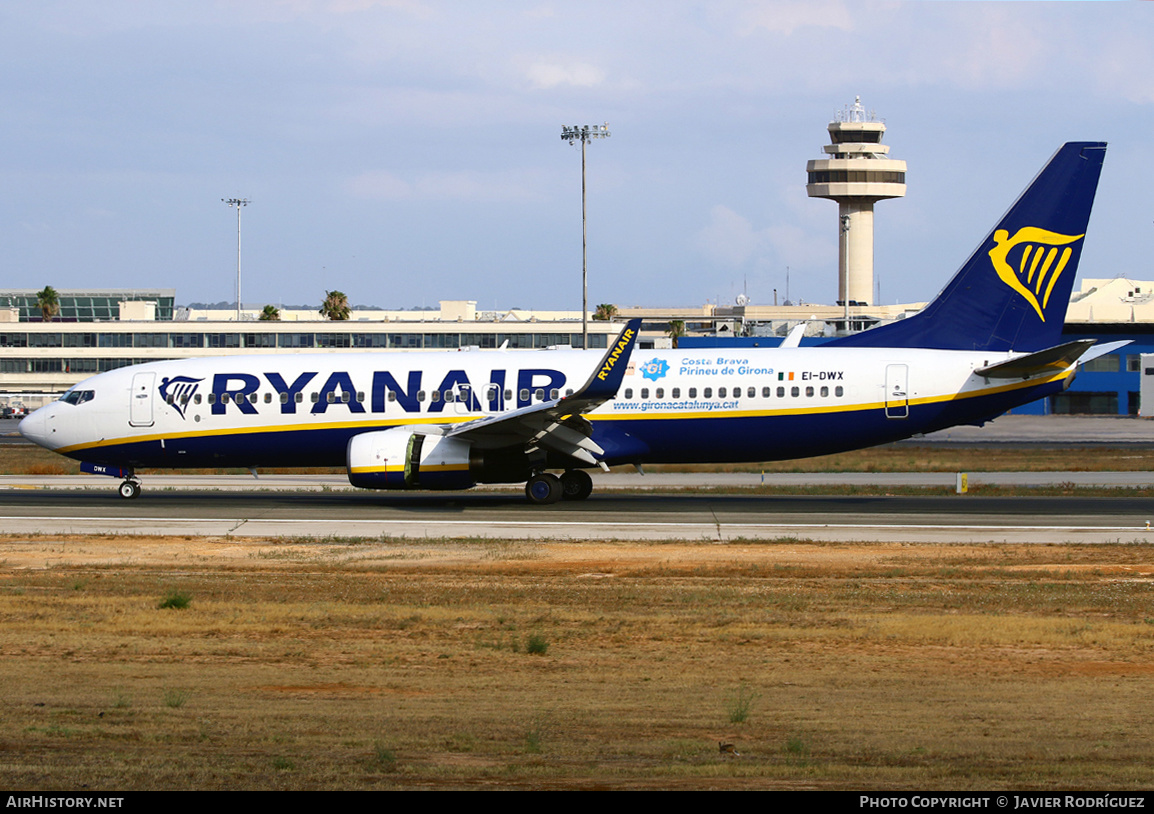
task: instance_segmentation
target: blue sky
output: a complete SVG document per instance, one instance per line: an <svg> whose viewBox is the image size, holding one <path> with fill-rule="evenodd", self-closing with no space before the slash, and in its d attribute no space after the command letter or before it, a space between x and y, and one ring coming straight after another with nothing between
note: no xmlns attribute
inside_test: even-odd
<svg viewBox="0 0 1154 814"><path fill-rule="evenodd" d="M836 204L805 198L805 162L821 156L827 122L856 96L887 123L891 155L909 162L907 197L877 205L875 268L885 303L931 298L1061 142L1102 139L1111 143L1080 270L1081 276L1152 278L1154 135L1154 4L1143 2L488 2L401 0L101 0L45 0L0 5L0 235L5 285L13 287L173 287L179 302L233 300L235 280L235 215L220 199L245 196L243 262L245 303L319 303L326 288L340 288L356 302L397 308L436 304L437 299L475 299L481 308L578 308L580 304L580 151L560 141L561 125L609 122L612 136L589 147L590 302L662 306L728 303L745 287L755 304L784 298L788 266L792 299L831 302L836 296Z"/></svg>

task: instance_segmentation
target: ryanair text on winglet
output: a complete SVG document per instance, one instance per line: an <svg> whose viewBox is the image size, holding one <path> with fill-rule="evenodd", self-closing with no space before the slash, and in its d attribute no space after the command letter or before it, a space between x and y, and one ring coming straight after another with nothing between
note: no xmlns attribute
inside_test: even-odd
<svg viewBox="0 0 1154 814"><path fill-rule="evenodd" d="M614 350L608 357L597 375L598 379L604 381L612 370L621 354L630 343L635 333L632 329L626 329L622 334Z"/></svg>

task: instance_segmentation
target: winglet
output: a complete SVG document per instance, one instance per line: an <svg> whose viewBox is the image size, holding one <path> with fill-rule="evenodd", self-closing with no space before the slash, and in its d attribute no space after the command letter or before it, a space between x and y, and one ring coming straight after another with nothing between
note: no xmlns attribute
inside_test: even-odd
<svg viewBox="0 0 1154 814"><path fill-rule="evenodd" d="M640 332L642 319L632 319L626 325L615 341L611 343L606 353L593 373L583 386L569 398L587 400L606 400L614 397L619 389L627 368L629 359Z"/></svg>

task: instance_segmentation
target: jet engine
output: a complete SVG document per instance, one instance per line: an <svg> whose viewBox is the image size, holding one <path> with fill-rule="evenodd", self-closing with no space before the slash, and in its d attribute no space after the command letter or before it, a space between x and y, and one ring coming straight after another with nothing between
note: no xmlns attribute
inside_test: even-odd
<svg viewBox="0 0 1154 814"><path fill-rule="evenodd" d="M348 476L351 484L361 488L384 489L462 489L472 487L476 482L470 471L470 443L439 435L415 432L407 427L359 434L350 439L347 449Z"/></svg>
<svg viewBox="0 0 1154 814"><path fill-rule="evenodd" d="M534 473L530 455L520 450L479 450L467 441L428 432L425 427L399 427L391 429L361 433L350 439L347 449L347 465L349 482L356 487L374 489L417 489L440 490L467 489L478 483L513 483L526 481Z"/></svg>

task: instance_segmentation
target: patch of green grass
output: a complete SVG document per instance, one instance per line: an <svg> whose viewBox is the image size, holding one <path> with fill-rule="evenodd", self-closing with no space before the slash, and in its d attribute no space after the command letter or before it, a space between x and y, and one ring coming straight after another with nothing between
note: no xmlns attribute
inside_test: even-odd
<svg viewBox="0 0 1154 814"><path fill-rule="evenodd" d="M744 723L748 718L754 704L760 696L742 684L735 693L728 698L726 704L728 715L728 720L732 723Z"/></svg>
<svg viewBox="0 0 1154 814"><path fill-rule="evenodd" d="M373 751L370 762L375 769L389 773L397 770L397 760L395 752L384 744L384 742L378 740L374 742Z"/></svg>
<svg viewBox="0 0 1154 814"><path fill-rule="evenodd" d="M158 604L158 609L185 609L189 607L192 597L186 592L176 590L172 590L167 593L162 601Z"/></svg>
<svg viewBox="0 0 1154 814"><path fill-rule="evenodd" d="M808 746L801 736L795 735L789 737L786 742L785 749L787 760L791 765L798 766L803 766L808 765L810 751Z"/></svg>
<svg viewBox="0 0 1154 814"><path fill-rule="evenodd" d="M191 693L185 690L170 688L166 688L163 693L163 698L165 706L172 708L182 708L191 696Z"/></svg>
<svg viewBox="0 0 1154 814"><path fill-rule="evenodd" d="M527 638L526 649L527 653L533 655L546 655L549 645L544 636L540 634L532 634Z"/></svg>

